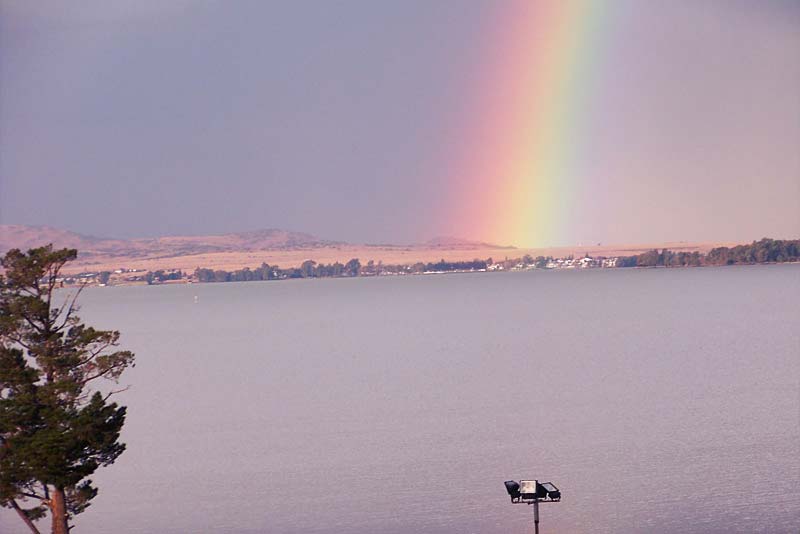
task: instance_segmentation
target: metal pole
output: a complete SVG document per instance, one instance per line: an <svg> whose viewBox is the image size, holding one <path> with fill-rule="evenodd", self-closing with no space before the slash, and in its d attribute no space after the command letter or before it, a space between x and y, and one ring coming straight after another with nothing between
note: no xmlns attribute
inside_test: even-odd
<svg viewBox="0 0 800 534"><path fill-rule="evenodd" d="M539 534L539 509L538 505L539 503L537 498L535 501L534 499L534 516L535 530L535 534Z"/></svg>

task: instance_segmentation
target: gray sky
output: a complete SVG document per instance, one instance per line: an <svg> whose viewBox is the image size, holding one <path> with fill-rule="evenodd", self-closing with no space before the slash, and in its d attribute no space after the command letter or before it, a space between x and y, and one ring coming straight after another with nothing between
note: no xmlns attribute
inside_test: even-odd
<svg viewBox="0 0 800 534"><path fill-rule="evenodd" d="M135 0L65 2L0 0L0 223L55 226L89 234L117 237L218 233L277 227L355 242L412 242L443 234L463 236L459 219L443 220L442 214L457 185L449 174L461 137L460 127L484 115L478 110L465 109L471 86L481 81L481 58L503 0L305 1L233 1ZM560 243L539 244L611 243L671 240L737 240L800 235L800 1L665 1L606 1L610 13L600 39L603 49L594 71L581 157L581 175L564 208L571 212Z"/></svg>

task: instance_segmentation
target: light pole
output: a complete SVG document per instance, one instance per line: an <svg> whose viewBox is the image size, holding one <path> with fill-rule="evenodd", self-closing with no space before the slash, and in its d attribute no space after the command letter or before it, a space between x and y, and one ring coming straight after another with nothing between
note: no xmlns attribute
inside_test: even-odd
<svg viewBox="0 0 800 534"><path fill-rule="evenodd" d="M561 498L560 490L551 482L546 482L540 483L536 480L522 480L518 482L512 480L504 482L507 492L511 498L512 504L518 504L522 503L530 505L532 504L534 508L534 516L535 534L539 534L539 502L559 502Z"/></svg>

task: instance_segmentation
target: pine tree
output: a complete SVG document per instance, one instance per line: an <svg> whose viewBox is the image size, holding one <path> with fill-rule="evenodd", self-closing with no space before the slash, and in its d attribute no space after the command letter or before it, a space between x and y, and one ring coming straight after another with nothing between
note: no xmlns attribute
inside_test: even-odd
<svg viewBox="0 0 800 534"><path fill-rule="evenodd" d="M100 467L113 463L126 447L119 439L127 409L107 400L117 391L100 392L92 388L102 379L117 382L124 369L133 366L134 354L118 350L119 332L97 330L82 323L77 314L78 289L71 294L57 290L63 265L77 257L77 251L69 249L55 250L50 245L23 252L17 249L9 251L0 261L5 274L0 276L0 505L14 509L34 534L39 532L34 522L50 513L52 534L68 534L72 518L86 509L97 492L89 477Z"/></svg>

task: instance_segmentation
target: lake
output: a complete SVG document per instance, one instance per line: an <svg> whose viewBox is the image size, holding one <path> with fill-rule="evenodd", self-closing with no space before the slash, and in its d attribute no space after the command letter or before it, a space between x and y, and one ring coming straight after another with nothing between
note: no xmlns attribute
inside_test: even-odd
<svg viewBox="0 0 800 534"><path fill-rule="evenodd" d="M74 534L195 533L533 533L533 507L510 504L502 481L519 478L554 482L563 492L562 502L541 505L541 533L800 532L800 264L717 268L546 271L87 289L82 296L82 316L90 325L121 330L124 347L137 352L137 365L122 377L132 388L116 398L130 409L123 437L129 448L114 465L93 476L101 491L91 508L77 519ZM12 511L0 510L1 532L28 532Z"/></svg>

